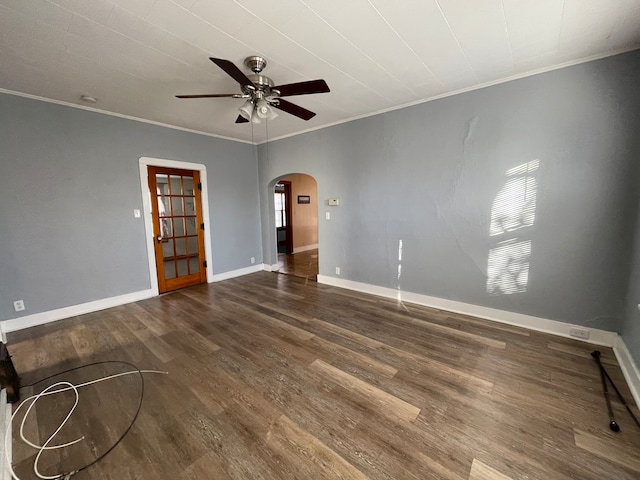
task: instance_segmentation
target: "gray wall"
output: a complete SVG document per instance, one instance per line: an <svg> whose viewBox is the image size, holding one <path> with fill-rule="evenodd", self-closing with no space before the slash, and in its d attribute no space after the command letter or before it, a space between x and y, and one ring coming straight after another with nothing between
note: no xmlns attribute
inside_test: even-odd
<svg viewBox="0 0 640 480"><path fill-rule="evenodd" d="M633 235L633 165L637 160L637 133L640 128L640 89L636 88L640 72L640 53L632 53L558 70L261 145L258 149L263 240L265 263L274 263L272 184L277 177L296 172L310 174L318 181L320 274L335 276L335 266L341 266L341 278L598 328L618 331L622 325ZM517 238L532 242L527 292L508 295L489 295L486 288L488 254L498 241L488 235L493 200L506 181L506 170L537 159L541 164L536 173L537 201L535 223L514 233ZM398 281L398 241L403 240L402 275ZM327 198L339 197L340 207L326 207ZM331 211L331 221L324 220L324 211Z"/></svg>
<svg viewBox="0 0 640 480"><path fill-rule="evenodd" d="M142 207L138 159L143 156L206 164L207 169L214 274L249 266L251 255L261 262L261 240L255 146L175 130L0 93L0 319L7 319L143 290L150 288L143 220L133 218L133 209ZM12 301L23 298L28 310L17 314L13 312Z"/></svg>
<svg viewBox="0 0 640 480"><path fill-rule="evenodd" d="M629 256L631 269L626 301L626 313L621 330L622 337L637 365L640 365L640 310L637 308L640 303L640 195L636 195L638 209L635 221L635 242L633 254ZM636 175L635 190L636 192L640 191L640 174ZM640 171L640 154L637 155L638 171Z"/></svg>

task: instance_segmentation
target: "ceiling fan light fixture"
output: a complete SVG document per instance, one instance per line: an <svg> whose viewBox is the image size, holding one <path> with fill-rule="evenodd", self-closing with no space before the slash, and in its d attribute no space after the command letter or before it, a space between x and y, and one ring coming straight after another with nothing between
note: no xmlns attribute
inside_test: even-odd
<svg viewBox="0 0 640 480"><path fill-rule="evenodd" d="M263 119L266 118L269 112L269 107L265 100L261 100L257 102L256 107L256 113L259 117Z"/></svg>
<svg viewBox="0 0 640 480"><path fill-rule="evenodd" d="M271 106L263 99L257 102L255 111L255 115L261 119L266 119L271 120L277 117L277 114Z"/></svg>
<svg viewBox="0 0 640 480"><path fill-rule="evenodd" d="M254 109L253 103L251 99L249 99L240 107L239 112L241 116L247 120L251 120L253 115Z"/></svg>

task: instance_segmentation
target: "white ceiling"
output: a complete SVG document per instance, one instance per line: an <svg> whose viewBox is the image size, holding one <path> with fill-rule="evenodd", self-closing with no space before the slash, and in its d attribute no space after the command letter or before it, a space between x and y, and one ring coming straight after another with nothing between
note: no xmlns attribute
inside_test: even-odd
<svg viewBox="0 0 640 480"><path fill-rule="evenodd" d="M247 124L234 124L242 100L232 98L180 100L174 94L239 93L239 85L209 60L210 56L229 59L249 74L241 62L246 56L260 54L269 61L264 73L280 84L324 78L332 89L330 93L287 98L318 114L307 122L284 113L268 124L269 140L412 103L562 65L640 47L640 0L157 0L0 0L0 89L81 105L83 93L99 99L92 108L245 141L264 141L265 125Z"/></svg>

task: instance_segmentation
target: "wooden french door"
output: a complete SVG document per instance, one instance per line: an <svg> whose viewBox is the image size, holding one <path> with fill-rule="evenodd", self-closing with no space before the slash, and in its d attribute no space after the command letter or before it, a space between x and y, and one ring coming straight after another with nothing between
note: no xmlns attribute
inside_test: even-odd
<svg viewBox="0 0 640 480"><path fill-rule="evenodd" d="M206 282L206 263L204 245L204 227L201 204L201 187L199 171L148 166L148 178L151 197L155 252L159 291L162 293Z"/></svg>

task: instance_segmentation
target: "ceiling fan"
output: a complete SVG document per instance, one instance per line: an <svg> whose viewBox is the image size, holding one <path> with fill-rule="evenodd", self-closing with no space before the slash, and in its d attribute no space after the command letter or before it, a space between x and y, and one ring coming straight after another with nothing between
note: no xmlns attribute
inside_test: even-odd
<svg viewBox="0 0 640 480"><path fill-rule="evenodd" d="M273 108L278 109L307 121L317 114L281 98L282 97L330 92L330 88L323 79L281 85L277 85L268 77L261 74L267 63L263 57L257 56L251 56L244 59L244 63L254 74L245 75L238 67L228 60L210 57L209 59L240 84L242 93L232 94L214 94L176 95L177 98L212 98L227 97L248 99L239 109L240 113L235 123L246 123L250 121L258 123L265 119L274 119L277 115Z"/></svg>

